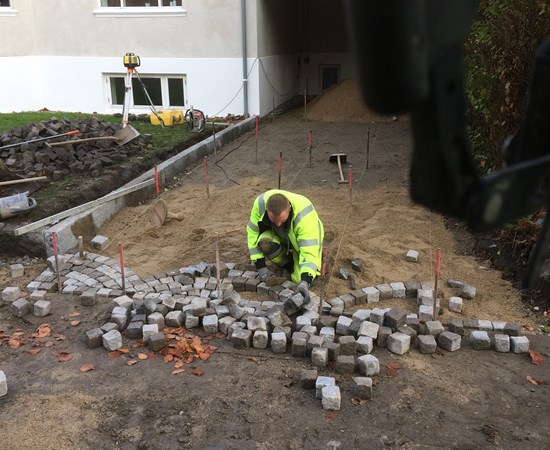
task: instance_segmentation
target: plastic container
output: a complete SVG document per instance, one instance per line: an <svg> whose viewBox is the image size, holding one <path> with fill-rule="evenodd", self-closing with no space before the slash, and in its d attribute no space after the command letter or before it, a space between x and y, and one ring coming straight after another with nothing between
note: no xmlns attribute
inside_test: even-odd
<svg viewBox="0 0 550 450"><path fill-rule="evenodd" d="M164 126L170 126L183 123L183 111L179 110L164 110L162 111L158 111L158 116L162 119ZM159 119L154 113L150 113L150 120L152 125L160 125Z"/></svg>
<svg viewBox="0 0 550 450"><path fill-rule="evenodd" d="M7 218L12 217L18 214L29 210L35 207L37 203L35 199L27 197L29 192L25 192L9 196L0 198L0 218L3 219Z"/></svg>

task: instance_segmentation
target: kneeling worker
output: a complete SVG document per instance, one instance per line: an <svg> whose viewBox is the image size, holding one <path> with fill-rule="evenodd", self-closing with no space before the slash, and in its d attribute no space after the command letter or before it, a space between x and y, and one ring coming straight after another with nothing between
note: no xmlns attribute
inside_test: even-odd
<svg viewBox="0 0 550 450"><path fill-rule="evenodd" d="M255 264L261 281L266 281L270 273L266 265L266 258L278 267L287 271L292 281L298 284L297 292L301 293L305 300L306 305L310 300L309 287L320 274L322 259L322 248L324 236L323 226L312 203L304 196L286 191L273 189L261 194L255 199L247 227L248 245L250 257Z"/></svg>

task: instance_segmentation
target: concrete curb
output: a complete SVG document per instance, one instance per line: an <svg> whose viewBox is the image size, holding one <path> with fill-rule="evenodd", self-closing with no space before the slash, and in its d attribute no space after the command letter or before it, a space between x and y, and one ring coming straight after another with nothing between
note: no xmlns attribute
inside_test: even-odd
<svg viewBox="0 0 550 450"><path fill-rule="evenodd" d="M69 253L78 247L78 236L83 236L90 239L94 236L99 228L125 207L149 198L156 192L153 184L97 206L61 221L49 228L44 228L42 234L47 256L53 255L53 248L52 233L57 233L58 253ZM165 186L176 175L221 147L229 143L254 127L256 121L255 116L244 120L217 133L216 137L212 136L198 143L158 165L159 181L161 186ZM123 186L119 190L129 187L154 177L154 169L151 169Z"/></svg>

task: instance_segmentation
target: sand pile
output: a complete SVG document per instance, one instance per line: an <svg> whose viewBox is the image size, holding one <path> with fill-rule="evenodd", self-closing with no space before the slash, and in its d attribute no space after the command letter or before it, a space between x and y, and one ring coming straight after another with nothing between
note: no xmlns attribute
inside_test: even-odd
<svg viewBox="0 0 550 450"><path fill-rule="evenodd" d="M308 105L307 113L308 119L333 122L351 122L360 123L377 122L391 120L391 116L386 116L378 114L368 109L364 104L361 97L360 87L358 81L353 79L344 79L339 83L331 87L318 96Z"/></svg>

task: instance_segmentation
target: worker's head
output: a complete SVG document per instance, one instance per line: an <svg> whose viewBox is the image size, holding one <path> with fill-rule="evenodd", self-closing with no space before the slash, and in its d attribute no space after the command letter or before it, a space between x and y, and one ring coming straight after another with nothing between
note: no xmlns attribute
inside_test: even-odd
<svg viewBox="0 0 550 450"><path fill-rule="evenodd" d="M288 218L290 212L291 206L289 201L284 195L280 194L273 194L268 200L266 206L267 211L270 221L278 227L282 226Z"/></svg>

